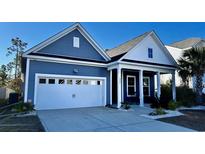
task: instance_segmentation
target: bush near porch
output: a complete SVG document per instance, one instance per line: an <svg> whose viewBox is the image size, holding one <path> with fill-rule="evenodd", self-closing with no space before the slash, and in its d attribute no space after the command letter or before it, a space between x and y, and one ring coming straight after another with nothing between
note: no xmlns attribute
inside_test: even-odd
<svg viewBox="0 0 205 154"><path fill-rule="evenodd" d="M193 90L185 86L179 86L181 87L176 87L176 98L177 102L176 103L176 107L180 107L181 106L190 107L198 104L195 103L195 101L196 95L194 91L193 93ZM168 109L170 108L170 105L172 109L175 108L174 106L173 108L172 98L172 90L170 85L168 84L163 84L165 85L161 85L161 94L160 101L159 99L160 105L158 106Z"/></svg>

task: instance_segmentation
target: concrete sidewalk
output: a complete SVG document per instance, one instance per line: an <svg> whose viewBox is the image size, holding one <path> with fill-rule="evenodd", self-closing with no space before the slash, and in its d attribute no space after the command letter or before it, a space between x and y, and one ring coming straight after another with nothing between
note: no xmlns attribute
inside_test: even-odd
<svg viewBox="0 0 205 154"><path fill-rule="evenodd" d="M130 109L132 110L126 111L120 110L107 108L103 107L95 107L91 108L82 108L72 109L52 110L36 111L43 125L47 131L52 132L190 132L194 131L194 130L166 123L150 119L140 116L142 114L150 113L151 109L149 108L143 108L139 107Z"/></svg>

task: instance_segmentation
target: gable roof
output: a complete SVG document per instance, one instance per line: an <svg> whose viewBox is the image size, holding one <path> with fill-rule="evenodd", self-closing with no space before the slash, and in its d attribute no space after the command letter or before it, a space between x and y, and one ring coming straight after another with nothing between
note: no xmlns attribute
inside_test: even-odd
<svg viewBox="0 0 205 154"><path fill-rule="evenodd" d="M143 34L134 38L133 39L122 44L114 48L107 51L107 53L112 59L112 61L119 60L119 59L123 59L123 57L127 54L128 54L129 51L136 46L141 42L147 37L151 35L154 36L159 43L165 53L172 62L173 64L173 66L177 66L177 64L175 60L169 52L168 50L158 36L153 29L152 31L148 32L146 32Z"/></svg>
<svg viewBox="0 0 205 154"><path fill-rule="evenodd" d="M107 51L106 53L112 58L118 57L119 58L125 54L140 42L147 36L152 32L147 32L130 40L124 43L123 43L120 45Z"/></svg>
<svg viewBox="0 0 205 154"><path fill-rule="evenodd" d="M63 37L71 32L76 29L79 30L79 31L88 41L98 52L106 61L110 60L110 58L106 53L98 44L90 35L82 26L80 23L76 23L74 24L60 32L53 36L49 38L35 46L28 50L23 54L23 57L25 57L29 54L31 53L35 53L59 39Z"/></svg>
<svg viewBox="0 0 205 154"><path fill-rule="evenodd" d="M183 49L189 48L194 46L200 42L204 40L200 38L189 38L187 39L173 43L168 46L170 46L178 48Z"/></svg>

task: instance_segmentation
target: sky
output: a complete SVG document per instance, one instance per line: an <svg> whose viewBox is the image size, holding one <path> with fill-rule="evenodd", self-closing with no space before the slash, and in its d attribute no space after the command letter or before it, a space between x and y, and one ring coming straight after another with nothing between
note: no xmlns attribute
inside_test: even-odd
<svg viewBox="0 0 205 154"><path fill-rule="evenodd" d="M161 39L163 43L167 45L177 41L192 37L196 37L205 38L205 23L184 23L186 22L180 23L168 22L164 23L160 22L115 22L114 23L110 22L83 22L82 25L102 48L109 49L114 47L137 36L142 34L148 31L154 30ZM11 38L18 37L28 44L27 50L28 49L46 39L51 36L68 27L74 23L66 22L14 22L16 23L8 22L0 22L0 65L6 64L13 59L13 56L6 57L7 49L11 44Z"/></svg>

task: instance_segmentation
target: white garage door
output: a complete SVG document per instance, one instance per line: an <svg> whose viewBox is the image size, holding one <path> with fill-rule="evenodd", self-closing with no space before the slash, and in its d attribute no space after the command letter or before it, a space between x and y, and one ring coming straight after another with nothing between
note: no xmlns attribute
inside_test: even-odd
<svg viewBox="0 0 205 154"><path fill-rule="evenodd" d="M105 104L105 79L101 78L89 77L85 77L63 76L51 76L53 75L46 76L40 75L42 76L36 76L36 88L35 92L36 94L35 107L37 110L50 109L76 108L81 107L85 107L104 106Z"/></svg>

